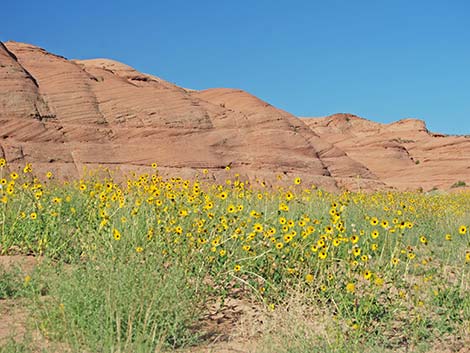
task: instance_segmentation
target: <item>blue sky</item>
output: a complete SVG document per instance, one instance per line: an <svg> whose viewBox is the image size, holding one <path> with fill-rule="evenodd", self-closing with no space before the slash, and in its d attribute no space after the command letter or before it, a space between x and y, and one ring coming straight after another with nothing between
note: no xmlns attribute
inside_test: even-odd
<svg viewBox="0 0 470 353"><path fill-rule="evenodd" d="M348 112L373 120L386 123L409 117L420 118L426 121L430 130L455 134L470 134L470 1L464 0L297 0L250 0L224 1L140 0L114 1L15 0L2 3L2 20L0 24L0 41L13 40L31 43L68 58L112 58L185 87L197 89L216 87L230 87L244 89L276 106L299 116L320 116L341 112Z"/></svg>

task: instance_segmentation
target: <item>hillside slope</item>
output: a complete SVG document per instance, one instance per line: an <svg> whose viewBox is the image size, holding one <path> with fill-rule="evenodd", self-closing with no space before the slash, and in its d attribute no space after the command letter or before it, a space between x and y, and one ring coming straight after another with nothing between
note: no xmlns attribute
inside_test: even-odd
<svg viewBox="0 0 470 353"><path fill-rule="evenodd" d="M19 168L27 162L32 162L40 173L50 170L64 178L82 176L85 168L110 167L121 172L146 170L153 161L158 163L163 174L191 177L204 168L211 170L210 177L223 180L227 175L223 167L230 165L233 173L240 173L244 178L274 181L280 174L287 183L296 176L331 190L346 189L374 189L382 188L415 189L448 188L457 181L470 182L470 139L463 136L447 136L430 133L422 121L409 119L386 125L376 123L348 114L341 114L320 118L299 118L275 107L242 90L219 88L196 91L183 88L157 77L139 72L129 66L109 59L69 60L33 45L15 42L0 43L0 157L6 158L12 168Z"/></svg>
<svg viewBox="0 0 470 353"><path fill-rule="evenodd" d="M428 190L435 187L445 189L460 181L470 184L470 136L451 136L429 132L424 122L416 119L405 119L389 124L383 124L372 122L350 114L338 114L321 118L301 118L316 134L330 142L335 146L346 152L349 157L367 167L383 182L398 189L414 189L421 188Z"/></svg>
<svg viewBox="0 0 470 353"><path fill-rule="evenodd" d="M244 91L231 89L212 89L199 92L182 88L154 76L141 73L128 66L109 59L68 60L32 45L8 41L0 47L0 59L2 83L0 144L2 153L9 162L18 166L31 161L42 170L53 170L65 177L82 175L83 167L117 166L122 170L145 168L155 161L168 173L188 176L203 168L211 169L215 176L222 175L223 166L232 165L232 170L250 178L274 179L277 174L297 175L328 188L349 187L374 188L384 186L368 168L347 156L343 151L318 135L292 114L278 109Z"/></svg>

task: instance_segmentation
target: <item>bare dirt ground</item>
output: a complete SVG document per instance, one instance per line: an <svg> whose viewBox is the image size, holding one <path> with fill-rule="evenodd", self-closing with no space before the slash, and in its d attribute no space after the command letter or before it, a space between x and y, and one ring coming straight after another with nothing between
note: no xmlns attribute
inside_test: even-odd
<svg viewBox="0 0 470 353"><path fill-rule="evenodd" d="M6 340L11 339L19 339L23 337L26 332L26 324L28 316L27 310L22 306L20 301L16 300L0 300L0 346L6 343Z"/></svg>
<svg viewBox="0 0 470 353"><path fill-rule="evenodd" d="M0 268L2 267L7 271L15 267L20 267L21 271L27 274L32 272L34 268L41 260L40 258L31 256L15 255L10 256L0 256Z"/></svg>
<svg viewBox="0 0 470 353"><path fill-rule="evenodd" d="M208 333L203 337L205 343L200 346L190 348L180 351L186 353L253 353L257 352L257 338L262 332L258 330L263 326L263 308L246 299L236 298L226 298L223 304L219 301L209 306L209 313L203 320L201 324L201 329Z"/></svg>

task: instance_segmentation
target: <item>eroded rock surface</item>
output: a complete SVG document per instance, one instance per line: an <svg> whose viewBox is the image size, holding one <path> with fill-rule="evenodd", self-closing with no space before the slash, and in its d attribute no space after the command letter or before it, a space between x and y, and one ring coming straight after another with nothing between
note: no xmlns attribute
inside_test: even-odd
<svg viewBox="0 0 470 353"><path fill-rule="evenodd" d="M433 133L428 131L424 122L416 119L405 119L389 124L383 124L372 122L350 114L338 114L321 118L306 118L302 119L313 131L346 153L349 157L365 166L387 185L403 190L423 188L425 191L434 188L450 189L455 183L461 181L470 184L470 136L453 136Z"/></svg>
<svg viewBox="0 0 470 353"><path fill-rule="evenodd" d="M211 89L200 91L185 89L154 76L141 73L126 65L109 59L70 60L29 44L9 42L0 45L0 157L5 157L13 169L31 161L40 172L51 170L63 178L81 176L85 167L91 169L101 166L116 168L123 172L144 170L153 162L157 162L164 173L189 177L206 167L214 178L225 178L224 166L230 165L233 172L251 179L259 178L274 182L279 174L291 181L295 175L331 190L346 189L363 189L446 186L454 179L465 179L468 175L469 140L464 137L439 137L428 132L423 124L417 121L402 121L386 126L348 115L340 115L317 119L300 119L265 102L242 90L230 89Z"/></svg>

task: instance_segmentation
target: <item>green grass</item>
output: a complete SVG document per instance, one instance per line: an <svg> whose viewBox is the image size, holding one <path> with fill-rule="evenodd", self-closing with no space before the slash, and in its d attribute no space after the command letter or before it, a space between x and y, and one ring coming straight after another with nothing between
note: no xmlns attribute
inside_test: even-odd
<svg viewBox="0 0 470 353"><path fill-rule="evenodd" d="M33 348L29 345L23 342L18 342L12 338L10 338L2 345L0 347L0 353L29 353L33 352Z"/></svg>
<svg viewBox="0 0 470 353"><path fill-rule="evenodd" d="M196 343L200 334L191 329L202 315L205 293L199 278L186 276L185 269L176 264L166 265L159 256L151 255L143 259L135 256L112 258L107 256L81 264L67 265L52 265L41 270L39 283L47 283L47 294L45 298L37 297L35 305L35 317L42 333L51 340L67 343L76 352L88 351L97 352L153 352L161 348L176 348Z"/></svg>
<svg viewBox="0 0 470 353"><path fill-rule="evenodd" d="M451 187L452 188L456 188L468 186L467 185L465 181L458 181L454 183Z"/></svg>
<svg viewBox="0 0 470 353"><path fill-rule="evenodd" d="M19 268L15 268L13 269L7 270L2 266L0 264L0 300L5 299L16 298L22 296L23 292L23 283L21 279L21 272Z"/></svg>

